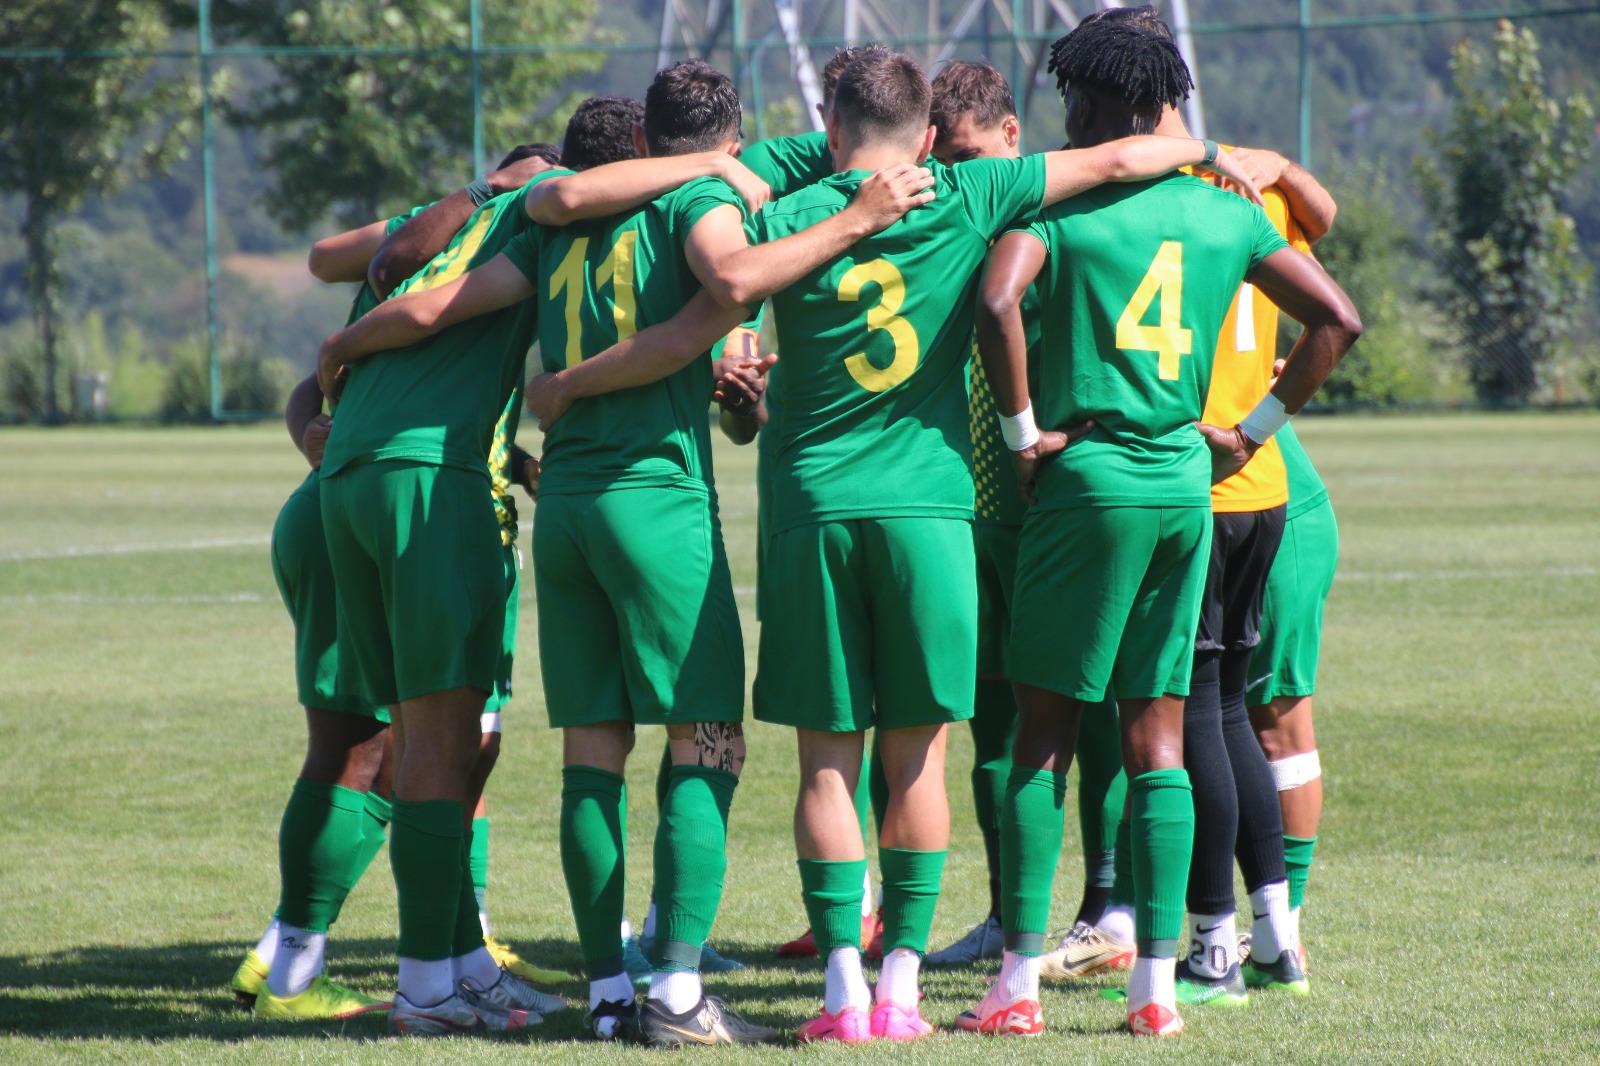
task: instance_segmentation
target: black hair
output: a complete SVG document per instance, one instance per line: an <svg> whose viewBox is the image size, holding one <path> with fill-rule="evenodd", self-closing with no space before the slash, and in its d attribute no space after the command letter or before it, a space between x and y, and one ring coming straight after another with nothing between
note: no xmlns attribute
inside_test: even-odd
<svg viewBox="0 0 1600 1066"><path fill-rule="evenodd" d="M1172 40L1136 25L1130 20L1105 18L1083 21L1075 30L1052 44L1048 70L1056 75L1058 88L1065 99L1070 86L1112 96L1137 111L1158 111L1186 100L1194 84L1187 66Z"/></svg>
<svg viewBox="0 0 1600 1066"><path fill-rule="evenodd" d="M968 115L977 127L987 129L995 127L1008 116L1016 117L1016 110L1010 88L1002 74L988 62L953 60L946 64L932 82L930 121L941 129L941 137L961 116Z"/></svg>
<svg viewBox="0 0 1600 1066"><path fill-rule="evenodd" d="M910 56L878 49L858 57L841 73L832 102L833 111L860 135L894 141L906 141L921 135L928 128L932 89L921 67Z"/></svg>
<svg viewBox="0 0 1600 1066"><path fill-rule="evenodd" d="M577 107L567 125L559 164L573 170L582 170L608 163L637 157L632 135L633 128L643 122L644 106L639 100L621 96L589 97Z"/></svg>
<svg viewBox="0 0 1600 1066"><path fill-rule="evenodd" d="M738 138L741 125L741 109L737 91L731 79L702 60L690 58L658 71L645 95L643 126L651 155L668 156L715 149L724 142Z"/></svg>
<svg viewBox="0 0 1600 1066"><path fill-rule="evenodd" d="M1150 4L1144 4L1139 6L1103 8L1094 11L1080 19L1080 25L1106 20L1124 23L1156 34L1169 40L1174 39L1170 26L1160 17L1156 8Z"/></svg>
<svg viewBox="0 0 1600 1066"><path fill-rule="evenodd" d="M884 45L876 42L869 42L850 46L838 50L826 63L821 73L821 85L825 104L831 104L840 75L851 63L865 55L889 51Z"/></svg>
<svg viewBox="0 0 1600 1066"><path fill-rule="evenodd" d="M499 163L497 169L503 169L521 160L535 156L554 166L561 166L561 150L554 145L543 141L530 144L520 145L511 150Z"/></svg>

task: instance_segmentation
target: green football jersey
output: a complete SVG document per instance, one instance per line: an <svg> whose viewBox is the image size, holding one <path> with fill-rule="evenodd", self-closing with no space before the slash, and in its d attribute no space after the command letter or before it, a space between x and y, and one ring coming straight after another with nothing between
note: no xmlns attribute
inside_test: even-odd
<svg viewBox="0 0 1600 1066"><path fill-rule="evenodd" d="M741 152L738 160L772 188L772 199L776 200L831 176L834 172L832 153L828 146L826 133L813 132L794 136L770 138L756 142Z"/></svg>
<svg viewBox="0 0 1600 1066"><path fill-rule="evenodd" d="M1017 527L1024 523L1027 506L1021 495L1009 451L1000 429L994 398L974 338L969 381L969 429L973 453L973 475L975 494L975 520L980 523ZM1029 286L1020 303L1028 351L1029 393L1034 392L1037 384L1038 341L1040 334L1037 287Z"/></svg>
<svg viewBox="0 0 1600 1066"><path fill-rule="evenodd" d="M323 471L326 477L359 460L404 460L473 470L488 478L487 461L495 426L511 390L522 381L526 354L536 329L537 301L529 300L459 323L415 344L352 365L325 453ZM489 200L473 213L447 247L395 292L418 291L446 284L500 254L518 234L539 232L523 208L525 188ZM568 171L549 170L532 179L531 184Z"/></svg>
<svg viewBox="0 0 1600 1066"><path fill-rule="evenodd" d="M948 168L931 161L936 198L773 297L783 372L779 391L768 395L772 457L771 534L808 523L864 517L924 516L972 519L974 498L965 372L970 355L977 277L991 240L1010 225L1032 219L1043 199L1045 169L1044 158L978 159ZM842 209L869 172L850 170L769 204L753 224L758 237L766 241L797 232Z"/></svg>
<svg viewBox="0 0 1600 1066"><path fill-rule="evenodd" d="M1283 426L1275 435L1286 469L1289 492L1289 500L1285 518L1293 518L1314 508L1328 498L1328 491L1298 438L1291 422Z"/></svg>
<svg viewBox="0 0 1600 1066"><path fill-rule="evenodd" d="M344 325L348 326L367 313L381 302L369 283L364 278L360 283L354 296ZM391 235L412 219L433 205L429 204L414 207L404 214L387 219L385 229L385 237Z"/></svg>
<svg viewBox="0 0 1600 1066"><path fill-rule="evenodd" d="M719 179L702 177L633 212L528 234L511 243L507 253L536 287L542 369L551 373L578 364L643 328L667 321L695 295L701 285L688 264L684 244L691 229L706 213L720 206L741 204L733 190ZM540 495L591 492L642 486L712 485L708 408L713 388L709 352L660 382L578 401L544 436Z"/></svg>
<svg viewBox="0 0 1600 1066"><path fill-rule="evenodd" d="M518 516L516 506L510 490L514 472L511 468L512 448L520 421L524 395L523 385L519 381L511 392L494 429L487 464L491 482L491 496L500 527L502 544L508 546L515 542L518 531Z"/></svg>
<svg viewBox="0 0 1600 1066"><path fill-rule="evenodd" d="M1210 454L1195 425L1204 409L1219 331L1240 284L1263 258L1288 245L1259 206L1193 177L1176 175L1150 181L1107 184L1051 206L1027 229L1045 245L1048 258L1037 282L1042 305L1040 387L1035 407L1040 428L1059 430L1094 419L1096 427L1041 469L1036 490L1039 508L1050 509L1080 506L1210 506Z"/></svg>

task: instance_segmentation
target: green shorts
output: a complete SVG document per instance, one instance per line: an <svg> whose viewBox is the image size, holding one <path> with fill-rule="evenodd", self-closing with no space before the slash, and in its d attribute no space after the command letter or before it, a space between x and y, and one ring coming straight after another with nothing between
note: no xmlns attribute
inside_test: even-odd
<svg viewBox="0 0 1600 1066"><path fill-rule="evenodd" d="M506 603L504 564L497 523L485 475L457 468L393 460L352 465L321 481L323 524L340 599L340 645L354 656L360 688L380 702L392 703L463 686L491 693L501 652Z"/></svg>
<svg viewBox="0 0 1600 1066"><path fill-rule="evenodd" d="M641 724L674 724L744 719L744 648L714 497L700 487L616 489L590 494L540 495L532 538L541 672L551 727L560 728L620 721Z"/></svg>
<svg viewBox="0 0 1600 1066"><path fill-rule="evenodd" d="M972 717L975 684L977 596L971 523L956 519L901 517L838 521L801 526L772 536L762 577L766 585L754 705L757 719L822 732L851 732L872 728L906 728L962 721Z"/></svg>
<svg viewBox="0 0 1600 1066"><path fill-rule="evenodd" d="M286 501L274 525L271 548L272 567L281 596L294 623L296 679L300 702L304 707L358 714L389 722L389 710L359 697L350 662L341 663L338 635L338 600L323 530L318 477L313 472Z"/></svg>
<svg viewBox="0 0 1600 1066"><path fill-rule="evenodd" d="M1314 694L1320 649L1324 604L1333 582L1338 552L1338 529L1331 502L1325 499L1320 504L1288 520L1278 554L1269 573L1264 600L1260 642L1253 651L1249 675L1253 684L1246 697L1251 706L1263 705L1280 696L1302 697Z"/></svg>
<svg viewBox="0 0 1600 1066"><path fill-rule="evenodd" d="M980 676L1007 676L1007 655L1011 632L1011 610L1017 561L1017 550L1021 527L978 522L973 527L977 572L977 671Z"/></svg>
<svg viewBox="0 0 1600 1066"><path fill-rule="evenodd" d="M500 655L496 667L493 690L487 699L484 710L484 732L501 732L499 716L512 697L512 680L517 632L520 585L520 555L516 545L502 545L502 562L505 586L505 618Z"/></svg>
<svg viewBox="0 0 1600 1066"><path fill-rule="evenodd" d="M1135 699L1188 694L1195 637L1209 559L1212 519L1209 507L1126 507L1081 507L1029 513L1019 546L1009 663L1011 680L1094 703L1108 697Z"/></svg>

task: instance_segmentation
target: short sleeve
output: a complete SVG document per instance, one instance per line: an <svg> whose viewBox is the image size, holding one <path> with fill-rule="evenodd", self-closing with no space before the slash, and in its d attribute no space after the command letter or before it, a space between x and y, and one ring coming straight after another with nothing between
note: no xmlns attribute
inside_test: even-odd
<svg viewBox="0 0 1600 1066"><path fill-rule="evenodd" d="M389 219L386 224L385 236L391 235L416 216L431 208L435 204L430 204L414 207L407 212Z"/></svg>
<svg viewBox="0 0 1600 1066"><path fill-rule="evenodd" d="M743 201L727 183L716 177L702 177L687 183L672 197L669 224L672 232L684 237L709 212L720 206L735 206L739 211L742 220L745 214Z"/></svg>
<svg viewBox="0 0 1600 1066"><path fill-rule="evenodd" d="M951 170L968 215L974 226L989 237L997 236L1015 223L1031 221L1038 213L1043 203L1045 187L1045 160L1043 155L1033 155L1017 159L978 159L957 163Z"/></svg>
<svg viewBox="0 0 1600 1066"><path fill-rule="evenodd" d="M1255 204L1249 203L1252 221L1252 244L1249 263L1249 271L1253 271L1266 257L1278 251L1289 247L1289 244L1273 225L1265 211Z"/></svg>
<svg viewBox="0 0 1600 1066"><path fill-rule="evenodd" d="M833 172L833 163L825 132L814 132L790 137L769 138L755 143L741 153L740 161L771 187L774 200L780 198L830 176Z"/></svg>
<svg viewBox="0 0 1600 1066"><path fill-rule="evenodd" d="M518 268L533 286L537 289L539 284L539 263L542 246L542 230L538 227L530 227L511 239L504 248L502 253Z"/></svg>

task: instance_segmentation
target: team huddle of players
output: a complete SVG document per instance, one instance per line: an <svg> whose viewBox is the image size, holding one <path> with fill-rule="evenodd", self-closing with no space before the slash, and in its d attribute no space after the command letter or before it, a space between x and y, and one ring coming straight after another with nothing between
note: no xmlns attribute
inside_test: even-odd
<svg viewBox="0 0 1600 1066"><path fill-rule="evenodd" d="M825 71L825 132L740 146L740 104L731 80L698 60L659 71L640 104L600 97L578 107L561 148L520 148L492 175L429 207L322 242L312 255L318 277L364 281L346 328L328 339L287 417L313 468L274 529L273 564L293 617L310 748L280 829L281 904L233 983L265 1018L341 1017L382 1008L402 1034L517 1029L566 1004L532 985L552 980L491 937L482 893L488 834L482 798L510 685L520 561L512 481L538 494L531 549L545 705L563 736L560 851L589 986L593 1034L664 1047L777 1039L701 987L726 869L725 831L745 757L743 641L719 525L706 404L719 403L723 431L760 449L757 719L794 727L798 742L797 857L809 933L779 950L823 957L825 1002L800 1041L917 1040L933 1031L920 1012L919 968L1001 957L1000 977L954 1025L986 1034L1041 1034L1040 981L1128 968L1127 1026L1138 1035L1178 1033L1180 1004L1244 1003L1248 987L1307 992L1297 914L1321 804L1309 703L1335 536L1325 493L1286 425L1361 331L1350 302L1305 251L1334 213L1316 181L1271 152L1227 151L1188 136L1176 109L1191 87L1189 71L1150 7L1093 15L1051 49L1072 149L1022 157L1009 89L987 64L950 63L931 84L913 59L873 45L841 51ZM972 786L990 865L991 914L958 942L924 958L950 836L944 753L948 726L965 720L977 741ZM381 1004L322 973L328 927L386 835L399 907L398 993ZM637 999L624 927L625 764L639 724L665 725L645 994ZM1045 940L1074 752L1090 869L1077 923L1057 946ZM1236 853L1256 912L1248 941L1234 930L1233 865ZM872 907L866 883L867 810L876 812L881 905ZM1306 327L1284 364L1273 368L1278 307ZM545 430L537 462L512 444L524 405ZM769 300L781 361L753 344ZM874 988L862 970L867 939L882 965ZM1187 910L1191 950L1177 958Z"/></svg>

